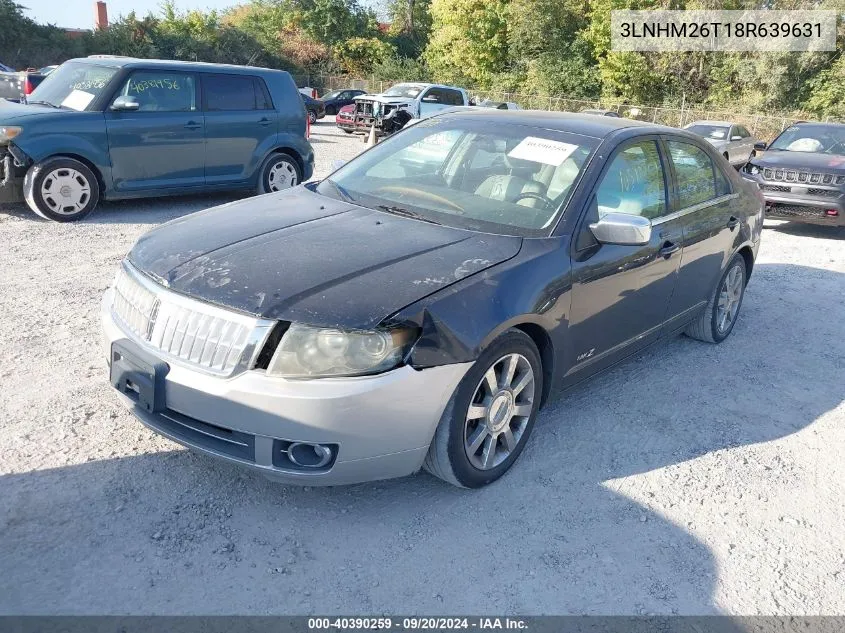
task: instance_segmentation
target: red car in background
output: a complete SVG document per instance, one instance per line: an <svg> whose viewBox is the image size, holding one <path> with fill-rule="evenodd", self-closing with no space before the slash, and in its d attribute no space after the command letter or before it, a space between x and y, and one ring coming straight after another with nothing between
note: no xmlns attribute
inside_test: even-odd
<svg viewBox="0 0 845 633"><path fill-rule="evenodd" d="M354 121L354 104L341 107L336 116L336 125L345 132L349 134L354 132L356 128Z"/></svg>

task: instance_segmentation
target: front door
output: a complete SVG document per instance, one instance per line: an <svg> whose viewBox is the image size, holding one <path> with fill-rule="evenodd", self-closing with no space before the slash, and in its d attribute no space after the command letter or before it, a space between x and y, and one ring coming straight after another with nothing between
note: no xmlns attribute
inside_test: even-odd
<svg viewBox="0 0 845 633"><path fill-rule="evenodd" d="M628 142L617 151L605 170L595 190L594 200L577 235L572 260L572 299L566 356L566 382L571 383L605 367L642 348L658 336L675 286L683 243L682 222L670 216L667 173L657 140L651 139ZM597 243L589 231L589 224L610 212L644 216L654 223L649 244L634 246Z"/></svg>
<svg viewBox="0 0 845 633"><path fill-rule="evenodd" d="M249 180L255 172L264 156L259 150L263 141L276 134L277 123L270 99L261 79L249 75L202 74L201 78L205 118L206 156L206 181L208 185L223 184L237 184Z"/></svg>
<svg viewBox="0 0 845 633"><path fill-rule="evenodd" d="M105 117L115 191L124 192L139 190L203 186L205 175L204 119L198 105L195 75L188 73L154 70L140 70L132 73L119 89L112 102L119 97L126 97L139 104L136 111L106 109Z"/></svg>
<svg viewBox="0 0 845 633"><path fill-rule="evenodd" d="M669 137L665 141L674 175L676 215L680 216L684 223L685 243L678 284L670 306L669 317L681 321L691 312L705 305L727 263L726 258L734 251L733 242L737 239L740 213L731 211L739 194L732 193L729 181L722 171L722 161L714 161L704 149L688 141Z"/></svg>

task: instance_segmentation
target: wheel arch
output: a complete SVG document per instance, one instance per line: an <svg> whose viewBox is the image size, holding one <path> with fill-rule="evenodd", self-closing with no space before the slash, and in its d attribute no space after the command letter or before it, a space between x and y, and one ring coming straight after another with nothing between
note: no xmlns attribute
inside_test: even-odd
<svg viewBox="0 0 845 633"><path fill-rule="evenodd" d="M91 170L97 180L100 190L100 195L102 198L106 188L104 177L99 168L89 159L84 156L70 152L64 152L52 155L38 162L42 162L56 158L67 158L79 161Z"/></svg>
<svg viewBox="0 0 845 633"><path fill-rule="evenodd" d="M737 254L741 255L744 259L746 270L746 285L750 278L754 265L754 257L753 252L750 245L746 244L737 251Z"/></svg>

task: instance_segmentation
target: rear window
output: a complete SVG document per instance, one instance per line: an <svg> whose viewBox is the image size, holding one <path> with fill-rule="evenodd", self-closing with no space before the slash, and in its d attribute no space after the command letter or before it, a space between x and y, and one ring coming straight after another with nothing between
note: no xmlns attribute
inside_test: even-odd
<svg viewBox="0 0 845 633"><path fill-rule="evenodd" d="M238 75L204 75L203 80L203 92L206 111L243 111L272 109L269 94L261 79L252 76Z"/></svg>

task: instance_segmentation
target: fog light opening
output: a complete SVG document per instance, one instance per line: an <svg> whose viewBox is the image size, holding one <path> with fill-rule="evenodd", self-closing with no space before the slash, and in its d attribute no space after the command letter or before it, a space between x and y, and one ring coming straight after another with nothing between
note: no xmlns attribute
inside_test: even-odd
<svg viewBox="0 0 845 633"><path fill-rule="evenodd" d="M836 209L827 209L825 213L826 213L827 216L832 217L836 217L839 215L839 211Z"/></svg>
<svg viewBox="0 0 845 633"><path fill-rule="evenodd" d="M327 465L333 457L331 448L325 445L298 442L290 445L287 451L290 461L299 467L312 469L321 468Z"/></svg>

